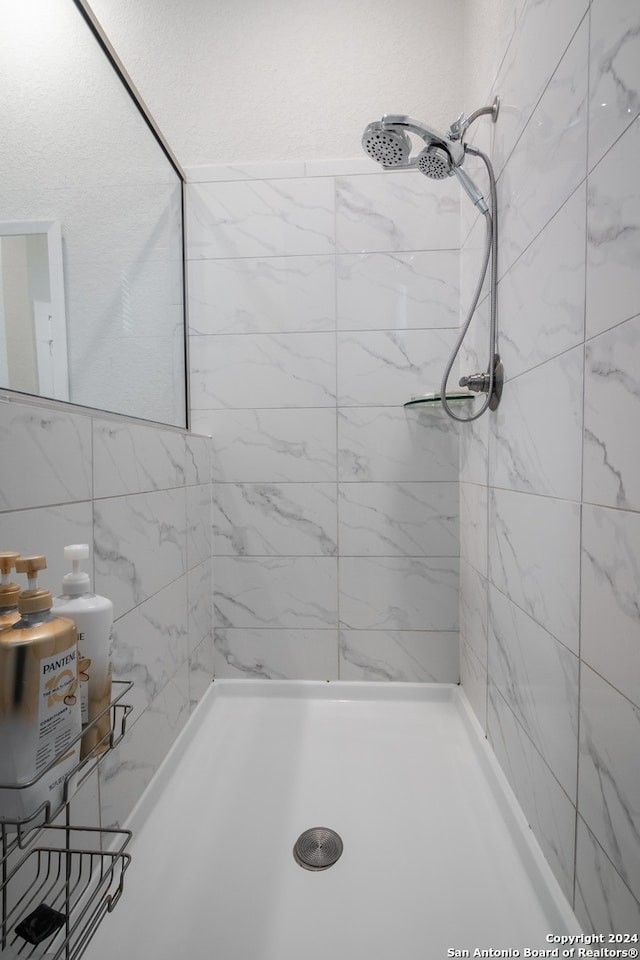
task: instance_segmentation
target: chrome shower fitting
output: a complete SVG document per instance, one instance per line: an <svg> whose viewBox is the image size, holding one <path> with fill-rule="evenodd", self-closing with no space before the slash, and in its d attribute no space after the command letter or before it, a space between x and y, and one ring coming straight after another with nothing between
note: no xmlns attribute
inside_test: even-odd
<svg viewBox="0 0 640 960"><path fill-rule="evenodd" d="M362 145L366 153L386 170L418 169L422 174L432 179L442 180L454 175L473 203L485 217L487 230L484 255L478 283L466 318L443 375L440 394L442 406L451 418L460 422L467 422L478 418L488 409L495 410L500 402L503 382L502 364L496 351L497 331L497 204L495 175L489 158L481 150L463 141L467 130L480 116L489 115L494 123L498 119L500 100L496 95L491 106L480 108L467 117L463 113L450 127L445 136L406 115L386 115L366 127L362 137ZM489 264L491 262L489 352L489 358L486 372L460 378L460 386L466 386L470 391L487 394L485 400L479 410L469 417L459 417L452 411L447 399L447 385L452 368L477 307ZM467 155L479 157L484 163L489 177L490 191L489 205L473 181L462 168ZM420 138L425 145L416 156L411 157L412 143L409 133Z"/></svg>
<svg viewBox="0 0 640 960"><path fill-rule="evenodd" d="M448 135L451 140L456 141L462 140L463 136L470 125L481 116L486 115L490 115L493 123L497 122L500 106L500 98L496 95L491 106L481 108L473 112L469 117L465 117L464 113L460 114L459 118L450 125Z"/></svg>
<svg viewBox="0 0 640 960"><path fill-rule="evenodd" d="M461 377L459 381L459 386L464 387L473 392L491 393L489 397L489 409L493 410L497 409L501 398L504 378L503 366L498 354L494 354L493 379L489 373L479 373Z"/></svg>
<svg viewBox="0 0 640 960"><path fill-rule="evenodd" d="M365 152L385 169L409 169L416 168L427 177L439 180L455 175L471 200L482 213L487 213L489 208L481 192L462 168L468 146L450 135L444 136L423 124L405 115L384 115L382 120L370 123L365 129L361 141ZM412 133L421 139L426 145L417 156L411 157L412 143L407 133ZM456 123L469 123L483 112L490 112L493 108L483 108L464 121L462 115Z"/></svg>

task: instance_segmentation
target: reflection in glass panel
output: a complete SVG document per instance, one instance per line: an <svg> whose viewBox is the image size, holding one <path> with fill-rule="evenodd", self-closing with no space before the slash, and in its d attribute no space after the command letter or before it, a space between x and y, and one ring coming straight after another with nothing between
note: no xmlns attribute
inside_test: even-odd
<svg viewBox="0 0 640 960"><path fill-rule="evenodd" d="M186 425L182 237L182 182L125 89L72 0L5 0L0 11L0 84L4 90L0 110L3 137L0 146L0 221L48 220L61 223L64 268L64 299L67 323L68 399L78 404L182 426ZM18 387L12 381L7 348L0 337L0 386L53 397L54 386L38 373L37 384L23 376ZM22 347L25 356L33 355L34 343Z"/></svg>

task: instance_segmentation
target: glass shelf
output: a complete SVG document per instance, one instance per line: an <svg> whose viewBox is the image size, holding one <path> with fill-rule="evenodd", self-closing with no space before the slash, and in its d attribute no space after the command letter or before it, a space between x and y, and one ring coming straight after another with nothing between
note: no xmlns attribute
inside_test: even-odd
<svg viewBox="0 0 640 960"><path fill-rule="evenodd" d="M415 397L413 397L402 405L406 408L413 407L438 407L442 405L442 397L441 393L437 392ZM455 392L451 391L446 393L446 399L448 403L456 405L474 399L474 394L467 392Z"/></svg>

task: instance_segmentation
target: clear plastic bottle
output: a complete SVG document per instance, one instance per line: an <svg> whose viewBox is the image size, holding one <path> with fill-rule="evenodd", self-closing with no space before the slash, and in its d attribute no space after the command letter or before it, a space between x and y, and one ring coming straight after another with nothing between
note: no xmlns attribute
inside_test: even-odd
<svg viewBox="0 0 640 960"><path fill-rule="evenodd" d="M80 694L83 728L99 718L83 735L81 757L85 757L92 751L98 755L108 749L111 721L109 709L112 683L111 666L113 605L110 599L91 593L91 583L88 574L80 569L81 562L89 557L89 548L87 544L74 544L64 547L64 557L72 562L72 571L63 577L63 594L54 599L53 608L56 613L72 619L76 625L78 636Z"/></svg>

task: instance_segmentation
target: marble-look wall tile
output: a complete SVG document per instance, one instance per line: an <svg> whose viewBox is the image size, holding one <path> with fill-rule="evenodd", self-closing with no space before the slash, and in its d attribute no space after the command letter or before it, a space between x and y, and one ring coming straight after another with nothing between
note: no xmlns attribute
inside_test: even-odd
<svg viewBox="0 0 640 960"><path fill-rule="evenodd" d="M207 691L214 678L214 654L213 635L201 642L195 650L189 655L189 686L190 708L193 711Z"/></svg>
<svg viewBox="0 0 640 960"><path fill-rule="evenodd" d="M471 649L482 665L486 667L487 661L488 601L488 587L486 579L475 569L461 557L460 566L460 642L465 644Z"/></svg>
<svg viewBox="0 0 640 960"><path fill-rule="evenodd" d="M640 312L640 273L637 268L640 255L640 189L635 166L629 159L640 154L640 118L638 118L615 144L589 176L587 195L587 282L586 335L591 337Z"/></svg>
<svg viewBox="0 0 640 960"><path fill-rule="evenodd" d="M219 482L260 483L265 482L297 482L336 481L336 409L317 409L212 411L193 416L201 429L207 424L211 433L215 437L213 463L214 479Z"/></svg>
<svg viewBox="0 0 640 960"><path fill-rule="evenodd" d="M543 756L571 800L575 802L577 754L578 692L578 661L575 655L557 641L510 600L491 587L489 615L489 666L491 678L531 740Z"/></svg>
<svg viewBox="0 0 640 960"><path fill-rule="evenodd" d="M166 685L153 703L127 731L127 735L121 743L104 761L100 769L100 793L102 813L102 827L107 828L117 828L123 825L187 721L189 716L189 689L188 662L182 667Z"/></svg>
<svg viewBox="0 0 640 960"><path fill-rule="evenodd" d="M39 575L39 584L51 590L53 597L62 593L62 578L69 570L69 564L64 558L63 551L65 545L76 543L93 544L93 526L92 503L88 501L7 512L0 515L3 549L10 549L25 555L45 555L48 567ZM13 573L11 577L25 589L27 585L25 575ZM91 554L85 568L93 581L93 558Z"/></svg>
<svg viewBox="0 0 640 960"><path fill-rule="evenodd" d="M457 683L459 678L458 632L419 631L341 630L339 637L340 663L340 679L355 681L389 681Z"/></svg>
<svg viewBox="0 0 640 960"><path fill-rule="evenodd" d="M331 178L301 178L289 180L256 180L191 184L187 197L187 259L206 259L294 255L327 254L334 252L334 184Z"/></svg>
<svg viewBox="0 0 640 960"><path fill-rule="evenodd" d="M581 674L580 723L579 808L580 814L635 897L640 900L640 813L637 800L640 789L640 766L632 760L637 757L640 726L640 710L583 663Z"/></svg>
<svg viewBox="0 0 640 960"><path fill-rule="evenodd" d="M554 497L579 500L581 491L582 423L583 348L577 347L509 382L504 391L500 405L491 420L490 473L491 482L497 486Z"/></svg>
<svg viewBox="0 0 640 960"><path fill-rule="evenodd" d="M494 147L496 159L496 175L500 172L531 116L540 98L565 51L588 6L588 0L568 0L559 6L551 0L538 0L533 3L526 3L496 80L495 90L501 97L499 121L494 128Z"/></svg>
<svg viewBox="0 0 640 960"><path fill-rule="evenodd" d="M225 164L212 164L190 165L185 168L188 183L206 183L212 181L252 180L259 178L268 180L275 179L288 179L305 176L305 162L289 160L288 161L260 162Z"/></svg>
<svg viewBox="0 0 640 960"><path fill-rule="evenodd" d="M371 483L362 481L355 483L343 483L339 485L339 523L338 532L341 556L459 556L458 484L454 482Z"/></svg>
<svg viewBox="0 0 640 960"><path fill-rule="evenodd" d="M482 417L467 424L462 425L459 429L460 462L459 473L460 482L487 484L488 476L489 439L491 418L484 414Z"/></svg>
<svg viewBox="0 0 640 960"><path fill-rule="evenodd" d="M328 628L337 626L337 559L328 557L216 557L214 563L215 627L226 628Z"/></svg>
<svg viewBox="0 0 640 960"><path fill-rule="evenodd" d="M248 334L199 337L190 361L192 403L194 408L292 408L336 406L335 335L331 333L289 333L283 334Z"/></svg>
<svg viewBox="0 0 640 960"><path fill-rule="evenodd" d="M579 817L577 835L575 912L585 931L595 933L636 934L640 927L640 903L631 893L593 835Z"/></svg>
<svg viewBox="0 0 640 960"><path fill-rule="evenodd" d="M456 331L430 330L399 330L338 333L337 357L338 402L340 406L399 406L413 397L439 389L443 370L455 343Z"/></svg>
<svg viewBox="0 0 640 960"><path fill-rule="evenodd" d="M527 370L579 344L584 337L586 186L582 184L501 280L499 287L499 345L506 378L510 380Z"/></svg>
<svg viewBox="0 0 640 960"><path fill-rule="evenodd" d="M496 687L489 684L488 731L489 740L547 860L567 899L571 902L573 895L575 808L517 720Z"/></svg>
<svg viewBox="0 0 640 960"><path fill-rule="evenodd" d="M488 236L488 222L484 216L476 216L469 232L461 246L460 253L459 306L460 319L466 318L477 292L477 288L480 278L480 270L485 252ZM490 271L486 272L478 299L479 304L488 295L490 288ZM475 317L472 326L477 323L477 317ZM463 210L472 205L466 204ZM477 185L481 189L479 179ZM476 213L476 207L471 208ZM488 190L484 193L488 197Z"/></svg>
<svg viewBox="0 0 640 960"><path fill-rule="evenodd" d="M185 478L187 485L196 485L210 482L212 478L212 469L211 465L212 455L212 442L210 437L193 434L185 435L186 453Z"/></svg>
<svg viewBox="0 0 640 960"><path fill-rule="evenodd" d="M586 348L585 373L584 452L584 499L598 504L640 511L640 446L629 439L635 436L640 412L640 382L638 375L640 360L640 315L587 342Z"/></svg>
<svg viewBox="0 0 640 960"><path fill-rule="evenodd" d="M460 640L460 680L463 692L479 723L482 731L486 733L487 721L487 679L486 668L478 659L475 654L466 643Z"/></svg>
<svg viewBox="0 0 640 960"><path fill-rule="evenodd" d="M490 500L489 541L489 576L493 584L555 637L577 654L579 643L580 537L580 505L576 503L493 488Z"/></svg>
<svg viewBox="0 0 640 960"><path fill-rule="evenodd" d="M186 509L184 488L102 500L94 504L94 539L95 591L111 598L114 604L114 613L117 618L186 572Z"/></svg>
<svg viewBox="0 0 640 960"><path fill-rule="evenodd" d="M127 701L134 707L133 722L150 706L166 684L187 659L189 650L188 633L187 577L181 577L117 620L113 628L113 674L115 678L133 681L134 686L127 696Z"/></svg>
<svg viewBox="0 0 640 960"><path fill-rule="evenodd" d="M181 433L119 421L93 420L93 435L94 497L101 498L140 493L180 486L185 482L185 439Z"/></svg>
<svg viewBox="0 0 640 960"><path fill-rule="evenodd" d="M591 4L589 143L589 170L594 166L640 111L640 13L636 0L593 0Z"/></svg>
<svg viewBox="0 0 640 960"><path fill-rule="evenodd" d="M340 557L340 624L347 628L365 630L421 630L454 631L458 630L458 560L451 558L398 558L394 557L362 558Z"/></svg>
<svg viewBox="0 0 640 960"><path fill-rule="evenodd" d="M640 707L640 611L638 605L638 586L640 582L640 514L601 508L585 504L583 508L582 549L582 610L581 657L597 672Z"/></svg>
<svg viewBox="0 0 640 960"><path fill-rule="evenodd" d="M219 678L283 679L290 680L302 679L327 680L338 679L337 631L329 629L307 629L299 627L295 629L217 629L215 636L215 675Z"/></svg>
<svg viewBox="0 0 640 960"><path fill-rule="evenodd" d="M214 489L214 553L218 556L333 556L337 554L336 483L297 483L215 484Z"/></svg>
<svg viewBox="0 0 640 960"><path fill-rule="evenodd" d="M500 212L501 244L500 271L506 271L583 180L586 174L588 45L588 19L584 19L562 59L514 150L500 179Z"/></svg>
<svg viewBox="0 0 640 960"><path fill-rule="evenodd" d="M186 487L186 522L187 536L186 543L187 569L191 569L211 557L213 536L212 525L212 494L211 483L194 486Z"/></svg>
<svg viewBox="0 0 640 960"><path fill-rule="evenodd" d="M460 483L460 556L483 576L487 576L487 553L488 491L486 486L466 483Z"/></svg>
<svg viewBox="0 0 640 960"><path fill-rule="evenodd" d="M414 171L402 172L395 171L364 176L336 178L336 236L338 252L347 253L459 249L459 223L460 189L457 182L443 181L432 186Z"/></svg>
<svg viewBox="0 0 640 960"><path fill-rule="evenodd" d="M458 476L458 427L440 410L423 411L416 408L339 408L338 413L338 476L341 481L456 481Z"/></svg>
<svg viewBox="0 0 640 960"><path fill-rule="evenodd" d="M224 334L271 333L335 330L335 285L334 257L325 255L211 260L190 260L187 265L189 289L189 327L191 336Z"/></svg>
<svg viewBox="0 0 640 960"><path fill-rule="evenodd" d="M207 638L212 639L213 635L213 607L212 603L213 587L213 560L209 558L198 566L189 570L187 576L188 616L189 627L188 632L190 653Z"/></svg>
<svg viewBox="0 0 640 960"><path fill-rule="evenodd" d="M78 416L39 406L0 401L0 444L3 451L2 482L0 486L0 511L12 510L91 499L92 466L91 459L91 421L86 417ZM9 454L14 449L17 455Z"/></svg>
<svg viewBox="0 0 640 960"><path fill-rule="evenodd" d="M339 330L402 330L414 328L458 328L459 255L457 250L433 250L408 253L387 254L381 253L342 255L337 258L337 325Z"/></svg>

